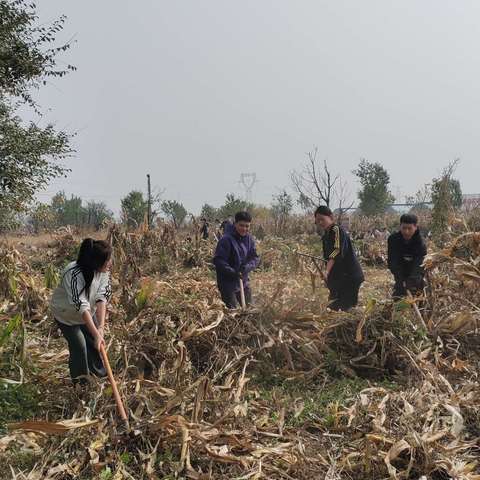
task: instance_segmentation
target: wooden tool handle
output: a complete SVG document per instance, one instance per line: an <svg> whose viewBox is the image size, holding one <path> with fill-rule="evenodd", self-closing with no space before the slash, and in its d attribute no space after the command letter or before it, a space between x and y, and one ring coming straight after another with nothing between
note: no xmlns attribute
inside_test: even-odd
<svg viewBox="0 0 480 480"><path fill-rule="evenodd" d="M106 369L109 380L112 387L112 390L119 414L123 421L127 422L128 418L125 409L115 380L111 369L107 354L105 348L106 347L101 343L100 349L100 353L102 357L104 365Z"/></svg>
<svg viewBox="0 0 480 480"><path fill-rule="evenodd" d="M244 289L243 280L241 277L239 280L240 292L240 296L242 310L246 308L245 293Z"/></svg>

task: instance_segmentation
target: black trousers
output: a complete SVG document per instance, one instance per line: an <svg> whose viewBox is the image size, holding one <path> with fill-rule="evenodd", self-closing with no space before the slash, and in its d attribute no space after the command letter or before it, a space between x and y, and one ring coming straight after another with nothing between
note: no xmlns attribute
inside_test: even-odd
<svg viewBox="0 0 480 480"><path fill-rule="evenodd" d="M414 295L421 293L425 286L425 282L423 276L418 275L407 277L395 276L395 283L394 287L393 294L394 299L399 299L407 296L407 290Z"/></svg>
<svg viewBox="0 0 480 480"><path fill-rule="evenodd" d="M86 325L79 325L69 326L57 321L59 327L68 344L69 352L69 368L71 377L73 382L83 384L87 383L87 375L93 374L99 377L106 377L106 371L101 357L99 352L95 347L95 342Z"/></svg>
<svg viewBox="0 0 480 480"><path fill-rule="evenodd" d="M333 310L338 311L347 311L358 304L358 296L361 282L346 281L336 285L329 285L329 291L330 293L329 298L330 302L328 306Z"/></svg>
<svg viewBox="0 0 480 480"><path fill-rule="evenodd" d="M238 308L241 304L240 291L236 292L229 290L227 291L219 288L222 300L226 304L227 308L232 309ZM252 296L251 292L250 287L244 287L245 299L246 304L249 305L252 303Z"/></svg>

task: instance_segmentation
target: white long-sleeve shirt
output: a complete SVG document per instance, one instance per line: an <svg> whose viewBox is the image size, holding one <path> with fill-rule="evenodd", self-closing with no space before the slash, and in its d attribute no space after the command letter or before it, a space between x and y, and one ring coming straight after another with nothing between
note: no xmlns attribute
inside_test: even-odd
<svg viewBox="0 0 480 480"><path fill-rule="evenodd" d="M63 270L61 282L54 292L51 299L50 308L55 319L60 322L67 325L75 325L84 324L82 317L83 313L88 310L94 316L97 302L108 302L111 297L111 289L110 276L108 272L95 272L93 280L89 290L88 298L85 289L85 280L80 268L76 262L72 262Z"/></svg>

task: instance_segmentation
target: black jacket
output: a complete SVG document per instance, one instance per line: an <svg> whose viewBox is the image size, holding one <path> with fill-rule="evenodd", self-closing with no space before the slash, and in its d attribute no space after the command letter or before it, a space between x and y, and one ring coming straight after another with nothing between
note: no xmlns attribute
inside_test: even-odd
<svg viewBox="0 0 480 480"><path fill-rule="evenodd" d="M397 279L405 280L410 277L423 276L424 272L422 264L427 253L427 250L425 242L418 229L410 241L406 241L402 236L401 232L397 232L391 235L388 239L388 265L389 269L395 277Z"/></svg>
<svg viewBox="0 0 480 480"><path fill-rule="evenodd" d="M354 251L350 237L342 227L334 224L326 231L322 238L324 260L328 260L334 259L334 265L329 275L328 281L329 285L337 287L344 283L361 283L365 280L362 269Z"/></svg>

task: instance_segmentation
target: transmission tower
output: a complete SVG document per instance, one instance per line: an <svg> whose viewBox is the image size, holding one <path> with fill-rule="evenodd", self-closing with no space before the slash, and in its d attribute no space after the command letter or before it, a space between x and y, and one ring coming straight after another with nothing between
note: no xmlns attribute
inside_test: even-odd
<svg viewBox="0 0 480 480"><path fill-rule="evenodd" d="M241 173L240 177L240 181L239 183L243 186L245 194L245 200L250 203L252 203L253 198L252 191L253 193L253 188L257 182L257 178L256 173Z"/></svg>

